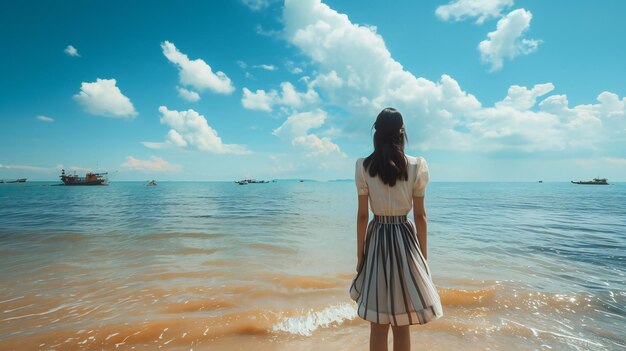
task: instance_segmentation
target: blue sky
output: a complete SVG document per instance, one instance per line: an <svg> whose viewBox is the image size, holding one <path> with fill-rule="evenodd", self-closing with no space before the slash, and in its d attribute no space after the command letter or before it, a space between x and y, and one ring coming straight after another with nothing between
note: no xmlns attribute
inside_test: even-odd
<svg viewBox="0 0 626 351"><path fill-rule="evenodd" d="M600 175L613 180L626 180L626 50L620 39L626 34L626 24L620 17L626 10L624 1L561 1L537 2L508 0L404 1L232 1L148 2L0 2L0 37L3 47L0 64L0 178L57 179L61 169L112 171L116 180L212 180L294 178L335 179L353 177L355 159L371 153L371 124L382 107L395 106L404 114L409 139L408 153L427 157L434 181L516 181L585 179Z"/></svg>

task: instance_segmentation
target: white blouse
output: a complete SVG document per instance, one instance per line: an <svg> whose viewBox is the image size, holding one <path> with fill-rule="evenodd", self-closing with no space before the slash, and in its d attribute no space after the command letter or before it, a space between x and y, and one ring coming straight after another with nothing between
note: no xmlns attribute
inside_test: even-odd
<svg viewBox="0 0 626 351"><path fill-rule="evenodd" d="M375 215L390 216L406 215L413 209L413 197L419 197L424 196L426 186L429 180L429 173L426 161L423 157L414 157L406 155L408 162L408 180L398 180L393 187L384 184L378 176L372 177L364 170L363 165L364 158L359 158L356 162L355 178L357 189L359 195L369 195L369 202L371 210Z"/></svg>

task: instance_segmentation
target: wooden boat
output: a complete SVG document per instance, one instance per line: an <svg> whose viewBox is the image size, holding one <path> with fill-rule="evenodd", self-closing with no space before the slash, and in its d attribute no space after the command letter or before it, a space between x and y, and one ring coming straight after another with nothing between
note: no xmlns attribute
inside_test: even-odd
<svg viewBox="0 0 626 351"><path fill-rule="evenodd" d="M81 177L75 174L71 175L65 173L63 168L60 177L62 182L66 185L108 185L107 173L101 173L87 172L85 177Z"/></svg>
<svg viewBox="0 0 626 351"><path fill-rule="evenodd" d="M574 184L587 185L607 185L609 184L606 178L595 178L591 181L572 181L570 182Z"/></svg>

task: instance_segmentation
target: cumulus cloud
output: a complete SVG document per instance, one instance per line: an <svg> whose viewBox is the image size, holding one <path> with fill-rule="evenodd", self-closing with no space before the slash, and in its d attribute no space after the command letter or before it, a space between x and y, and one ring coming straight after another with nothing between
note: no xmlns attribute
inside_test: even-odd
<svg viewBox="0 0 626 351"><path fill-rule="evenodd" d="M528 110L532 107L535 106L537 98L551 92L556 87L551 83L547 83L543 84L537 84L532 89L528 89L525 87L514 85L509 88L507 96L500 102L496 103L496 107L509 107L521 111Z"/></svg>
<svg viewBox="0 0 626 351"><path fill-rule="evenodd" d="M244 87L243 90L243 96L241 101L244 108L252 110L258 110L262 111L271 112L276 96L276 91L265 92L264 90L260 89L253 92L248 89Z"/></svg>
<svg viewBox="0 0 626 351"><path fill-rule="evenodd" d="M512 60L516 57L529 54L537 51L540 40L522 38L523 34L529 29L532 18L532 13L522 8L514 10L498 21L496 30L487 34L487 38L479 43L478 48L481 56L481 60L486 64L490 65L490 72L499 70L503 67L504 59Z"/></svg>
<svg viewBox="0 0 626 351"><path fill-rule="evenodd" d="M314 134L310 134L308 135L298 136L292 140L292 145L302 147L310 151L308 155L311 156L325 156L335 154L337 154L344 158L348 156L340 150L339 146L333 143L329 137L324 137L320 138Z"/></svg>
<svg viewBox="0 0 626 351"><path fill-rule="evenodd" d="M73 96L74 100L81 105L86 112L94 115L98 115L110 117L129 118L135 117L138 114L129 98L124 95L116 85L116 79L102 79L98 78L95 82L85 82L81 83L81 91L77 94Z"/></svg>
<svg viewBox="0 0 626 351"><path fill-rule="evenodd" d="M311 86L323 93L329 103L350 111L353 116L367 116L369 125L371 120L383 107L396 106L412 122L418 138L423 140L437 130L451 128L454 124L453 115L463 115L482 106L474 96L463 91L455 80L447 75L443 75L438 83L422 78L418 78L404 69L402 65L391 57L382 37L373 28L352 23L346 15L340 14L319 1L313 0L294 1L286 0L283 17L285 25L285 34L288 41L297 47L316 64L319 72L312 80ZM356 121L352 124L367 125Z"/></svg>
<svg viewBox="0 0 626 351"><path fill-rule="evenodd" d="M79 57L82 55L80 55L75 47L71 45L69 45L64 49L64 53L70 56L75 57Z"/></svg>
<svg viewBox="0 0 626 351"><path fill-rule="evenodd" d="M328 137L324 137L320 138L317 134L309 133L312 130L322 127L327 117L327 113L321 109L317 109L312 111L295 113L289 116L282 125L274 130L273 134L285 140L291 140L291 145L302 148L307 151L307 155L312 157L319 156L338 155L342 157L346 157L345 153L341 152L340 148Z"/></svg>
<svg viewBox="0 0 626 351"><path fill-rule="evenodd" d="M196 102L200 100L200 97L198 93L194 91L189 90L182 87L177 86L176 89L178 92L180 97L187 101L192 102Z"/></svg>
<svg viewBox="0 0 626 351"><path fill-rule="evenodd" d="M530 88L515 85L510 87L505 98L491 106L484 106L475 96L465 91L453 77L444 74L437 82L415 76L394 59L388 50L383 39L374 28L352 23L346 15L338 13L318 0L286 0L283 15L285 38L311 60L316 72L308 85L324 96L324 103L345 110L347 130L360 130L361 135L368 135L372 121L381 108L391 106L398 108L404 115L407 128L413 147L443 149L486 151L511 150L521 152L551 151L578 148L591 149L611 135L611 140L626 138L625 99L609 92L600 93L597 103L569 107L566 95L552 95L537 103L539 99L555 89L552 83L538 84ZM512 44L525 46L514 53L527 52L532 45L519 39L530 23L531 13L521 9L512 12L499 22L497 34L490 35L490 49L504 57L511 54L506 49ZM307 127L301 127L299 134L291 139L294 144L303 145L307 138L294 139L309 134L300 132ZM280 134L293 128L287 126L297 119L293 117L292 122L288 120L274 132ZM319 120L312 125L321 125Z"/></svg>
<svg viewBox="0 0 626 351"><path fill-rule="evenodd" d="M235 90L229 77L222 71L213 72L211 66L201 59L190 60L187 55L179 51L173 43L166 41L161 44L161 46L164 56L178 67L179 71L179 80L182 85L193 87L196 91L203 91L208 90L216 93L225 94L230 94Z"/></svg>
<svg viewBox="0 0 626 351"><path fill-rule="evenodd" d="M164 142L143 142L142 144L148 148L159 149L170 147L193 147L197 149L218 154L246 154L251 152L244 145L232 144L225 144L214 129L208 125L206 118L192 109L185 111L180 111L170 110L165 106L160 106L159 111L161 114L160 122L170 127Z"/></svg>
<svg viewBox="0 0 626 351"><path fill-rule="evenodd" d="M135 170L145 172L177 172L181 169L180 165L170 163L162 158L156 156L152 156L148 159L144 160L138 159L132 156L127 156L125 162L121 164L121 167L127 169L131 170Z"/></svg>
<svg viewBox="0 0 626 351"><path fill-rule="evenodd" d="M49 123L54 122L54 119L50 117L44 115L40 115L36 118L40 121L47 122Z"/></svg>
<svg viewBox="0 0 626 351"><path fill-rule="evenodd" d="M309 130L321 127L324 123L327 117L327 113L320 109L318 109L313 111L296 113L289 116L284 123L273 131L273 134L277 136L291 139L295 137L305 135Z"/></svg>
<svg viewBox="0 0 626 351"><path fill-rule="evenodd" d="M500 17L503 10L512 6L515 0L454 0L447 4L438 7L435 12L438 18L444 21L448 21L452 20L456 21L460 21L471 18L477 17L476 22L477 24L481 24L488 19Z"/></svg>
<svg viewBox="0 0 626 351"><path fill-rule="evenodd" d="M280 85L281 89L280 92L274 89L267 91L259 89L254 92L246 88L243 88L242 104L245 108L253 110L259 110L268 112L272 111L274 105L281 105L287 107L298 109L319 103L319 96L315 90L309 85L305 92L298 92L292 83L283 81Z"/></svg>

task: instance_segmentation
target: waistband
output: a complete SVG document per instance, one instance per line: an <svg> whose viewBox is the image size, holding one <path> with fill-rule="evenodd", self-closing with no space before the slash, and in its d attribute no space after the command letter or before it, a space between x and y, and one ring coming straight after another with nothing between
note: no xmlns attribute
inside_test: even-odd
<svg viewBox="0 0 626 351"><path fill-rule="evenodd" d="M373 221L386 224L394 224L403 223L408 221L407 215L391 216L386 216L374 215L374 217Z"/></svg>

